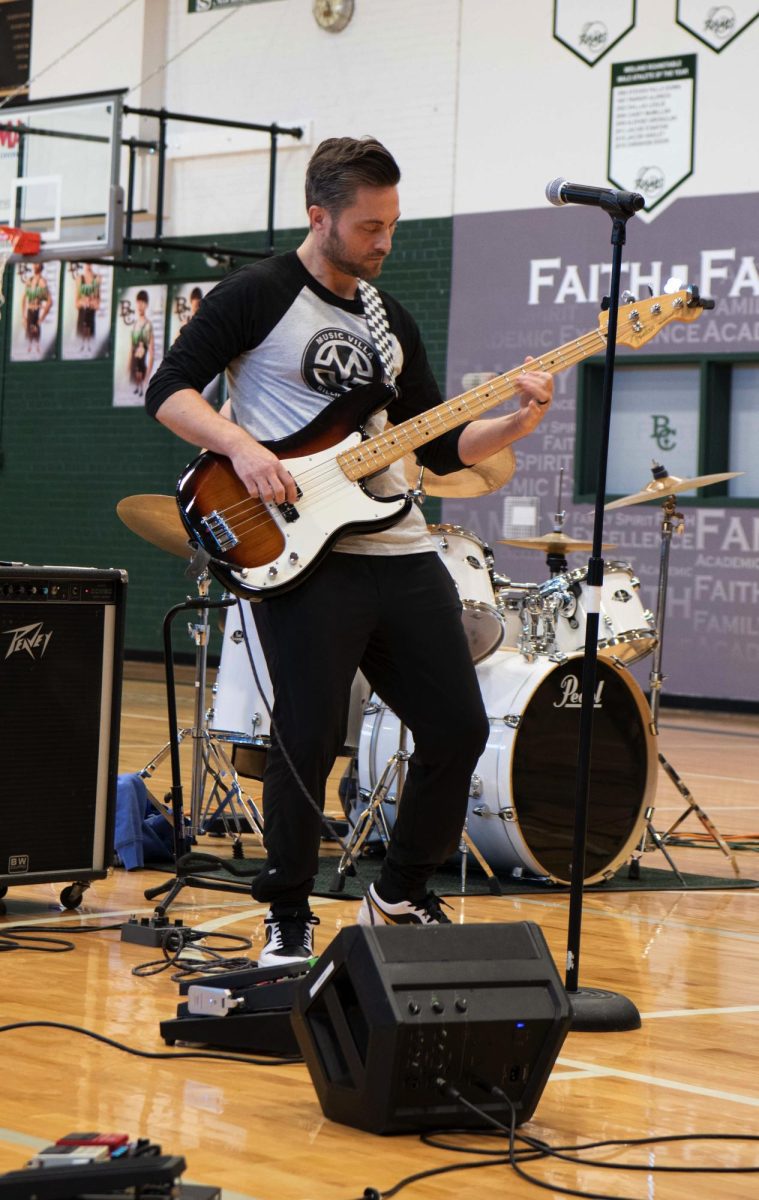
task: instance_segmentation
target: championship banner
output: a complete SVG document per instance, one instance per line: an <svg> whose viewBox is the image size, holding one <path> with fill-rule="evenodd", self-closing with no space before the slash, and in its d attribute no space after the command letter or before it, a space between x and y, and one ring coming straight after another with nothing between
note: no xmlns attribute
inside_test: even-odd
<svg viewBox="0 0 759 1200"><path fill-rule="evenodd" d="M717 53L721 51L750 26L759 14L759 4L754 0L732 0L731 4L716 4L711 0L677 0L676 22Z"/></svg>
<svg viewBox="0 0 759 1200"><path fill-rule="evenodd" d="M553 37L589 65L594 65L635 26L636 0L554 0Z"/></svg>
<svg viewBox="0 0 759 1200"><path fill-rule="evenodd" d="M646 200L646 211L650 212L693 172L696 69L696 55L682 56L616 64L612 65L608 172L608 178L619 188L642 193Z"/></svg>
<svg viewBox="0 0 759 1200"><path fill-rule="evenodd" d="M28 95L27 81L30 73L30 59L33 0L0 0L0 99L15 94L16 102L20 102L23 97Z"/></svg>

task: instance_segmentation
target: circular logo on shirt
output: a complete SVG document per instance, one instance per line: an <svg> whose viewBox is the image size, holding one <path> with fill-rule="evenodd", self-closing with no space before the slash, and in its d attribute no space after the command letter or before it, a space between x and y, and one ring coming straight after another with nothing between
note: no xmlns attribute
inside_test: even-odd
<svg viewBox="0 0 759 1200"><path fill-rule="evenodd" d="M303 378L309 387L324 395L340 395L354 387L372 382L376 376L378 362L375 349L369 342L346 330L337 328L327 328L316 334L307 345L303 355L301 369Z"/></svg>

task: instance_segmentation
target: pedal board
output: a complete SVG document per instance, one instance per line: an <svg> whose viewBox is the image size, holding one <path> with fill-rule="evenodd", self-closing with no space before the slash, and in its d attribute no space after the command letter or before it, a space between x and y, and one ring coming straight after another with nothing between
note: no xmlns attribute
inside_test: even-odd
<svg viewBox="0 0 759 1200"><path fill-rule="evenodd" d="M179 982L180 995L187 998L178 1004L177 1017L160 1022L160 1035L169 1046L182 1042L272 1057L301 1057L290 1019L296 988L313 964L307 963L271 968L256 968L209 975Z"/></svg>

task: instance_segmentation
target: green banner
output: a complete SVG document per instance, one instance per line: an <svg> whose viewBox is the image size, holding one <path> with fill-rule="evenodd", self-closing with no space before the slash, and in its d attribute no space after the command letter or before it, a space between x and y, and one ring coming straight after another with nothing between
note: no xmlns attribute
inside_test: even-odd
<svg viewBox="0 0 759 1200"><path fill-rule="evenodd" d="M244 4L249 4L273 2L273 0L188 0L188 13L201 13Z"/></svg>

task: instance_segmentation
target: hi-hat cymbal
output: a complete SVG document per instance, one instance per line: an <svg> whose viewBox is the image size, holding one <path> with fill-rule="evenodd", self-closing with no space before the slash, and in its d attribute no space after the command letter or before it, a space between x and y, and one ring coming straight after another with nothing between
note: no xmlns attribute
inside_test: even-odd
<svg viewBox="0 0 759 1200"><path fill-rule="evenodd" d="M428 496L470 498L489 494L498 490L513 477L516 467L515 458L511 447L507 446L497 453L475 465L441 476L425 468L422 479L422 489ZM406 456L403 461L406 477L410 486L417 487L421 468L412 454Z"/></svg>
<svg viewBox="0 0 759 1200"><path fill-rule="evenodd" d="M182 523L174 497L157 494L145 494L126 497L119 502L116 507L117 515L129 529L159 548L182 558L190 558L192 553L187 533Z"/></svg>
<svg viewBox="0 0 759 1200"><path fill-rule="evenodd" d="M500 544L504 544L525 549L531 549L553 554L566 553L577 551L592 551L592 542L575 540L560 532L555 531L535 538L513 539L497 539ZM604 544L601 549L608 550L616 548L616 544Z"/></svg>
<svg viewBox="0 0 759 1200"><path fill-rule="evenodd" d="M743 472L724 472L685 479L669 475L654 479L638 492L608 503L604 507L608 510L653 500L659 500L667 496L725 481L743 474Z"/></svg>

